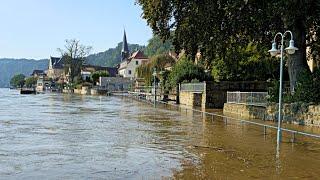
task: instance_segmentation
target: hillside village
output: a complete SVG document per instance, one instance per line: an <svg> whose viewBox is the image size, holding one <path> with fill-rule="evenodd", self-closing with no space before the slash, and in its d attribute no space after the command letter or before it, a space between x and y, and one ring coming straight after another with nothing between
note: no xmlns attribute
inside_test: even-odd
<svg viewBox="0 0 320 180"><path fill-rule="evenodd" d="M66 60L65 57L50 57L48 63L48 69L44 70L39 70L35 69L31 75L24 79L33 78L33 84L25 84L24 86L28 88L34 88L38 92L43 92L47 91L54 92L71 92L81 94L91 94L91 89L96 89L93 94L98 93L104 94L110 91L128 91L130 87L132 89L135 85L139 86L144 85L144 80L138 77L138 75L136 71L139 66L150 63L150 58L145 55L143 50L139 49L130 52L127 40L126 32L124 30L123 36L120 63L113 67L100 66L83 63L82 62L81 69L76 76L81 77L74 82L70 79L71 68L67 69L65 64ZM167 54L177 59L176 54L169 51ZM171 65L166 64L166 68L170 69ZM99 88L99 93L97 91Z"/></svg>

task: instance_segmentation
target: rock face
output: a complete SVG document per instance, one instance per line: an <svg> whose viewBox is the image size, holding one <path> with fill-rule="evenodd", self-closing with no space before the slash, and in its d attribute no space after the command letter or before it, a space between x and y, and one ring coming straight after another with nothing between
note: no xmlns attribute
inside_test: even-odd
<svg viewBox="0 0 320 180"><path fill-rule="evenodd" d="M289 104L283 104L283 122L304 125L320 127L320 105L315 105L311 103L293 103ZM278 104L274 103L269 105L265 107L261 106L257 106L242 104L229 103L225 103L223 110L224 114L236 116L244 118L256 118L264 120L277 121L278 117Z"/></svg>

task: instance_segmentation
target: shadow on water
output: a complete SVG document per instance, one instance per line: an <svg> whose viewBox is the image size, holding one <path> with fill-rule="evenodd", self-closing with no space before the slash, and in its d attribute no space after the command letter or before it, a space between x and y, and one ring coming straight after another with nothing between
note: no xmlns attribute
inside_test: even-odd
<svg viewBox="0 0 320 180"><path fill-rule="evenodd" d="M183 170L174 172L174 177L178 179L188 179L229 178L233 179L260 178L272 179L277 178L318 178L318 167L320 167L320 142L316 139L300 135L296 137L296 142L292 144L291 137L291 133L283 132L283 142L277 147L276 138L276 130L272 129L264 129L263 127L242 123L231 119L207 115L197 112L170 107L171 110L179 111L181 116L191 117L195 120L202 122L202 135L190 143L187 147L188 151L196 155L200 160L198 164L187 163L183 163ZM218 110L210 110L213 112L222 114ZM318 129L313 128L313 132L317 132ZM301 127L301 129L310 129ZM299 129L299 127L294 128Z"/></svg>

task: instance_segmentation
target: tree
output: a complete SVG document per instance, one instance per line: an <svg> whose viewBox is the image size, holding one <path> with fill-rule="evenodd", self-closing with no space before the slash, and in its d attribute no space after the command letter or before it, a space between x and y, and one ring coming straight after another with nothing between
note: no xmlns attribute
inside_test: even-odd
<svg viewBox="0 0 320 180"><path fill-rule="evenodd" d="M152 74L155 67L158 73L163 72L165 71L165 66L169 64L169 65L173 65L175 63L175 59L174 59L170 56L166 54L161 54L151 57L149 63L140 65L137 69L136 71L137 75L137 77L142 78L144 78L145 82L147 85L151 85L152 79Z"/></svg>
<svg viewBox="0 0 320 180"><path fill-rule="evenodd" d="M61 54L64 60L64 66L66 75L67 74L69 74L69 80L72 84L76 79L79 79L81 75L81 70L82 66L85 61L86 57L90 52L92 48L93 47L87 46L83 46L85 45L80 44L80 41L75 39L70 39L72 40L66 40L66 42L65 49L62 49L58 48L58 50Z"/></svg>
<svg viewBox="0 0 320 180"><path fill-rule="evenodd" d="M177 86L180 83L184 81L191 82L191 81L196 79L200 81L200 82L204 81L211 80L211 77L206 73L204 68L198 65L196 65L192 62L193 61L185 56L183 56L173 67L171 72L169 74L169 79L168 77L169 82L169 86L172 88Z"/></svg>
<svg viewBox="0 0 320 180"><path fill-rule="evenodd" d="M269 79L278 79L279 75L279 70L278 68L280 64L279 60L272 58L268 53L266 48L262 51L257 48L257 45L251 42L246 47L242 46L237 46L232 50L226 52L225 59L218 57L211 62L211 71L213 78L217 81L225 80L234 81L253 81L257 80L261 81L265 81ZM288 80L287 72L287 68L284 69L285 74L284 79Z"/></svg>
<svg viewBox="0 0 320 180"><path fill-rule="evenodd" d="M94 72L91 76L92 79L94 83L98 82L100 77L109 77L109 75L108 71L96 71L98 72Z"/></svg>
<svg viewBox="0 0 320 180"><path fill-rule="evenodd" d="M205 59L210 63L215 60L219 59L224 61L228 61L228 53L233 52L237 52L237 46L243 47L252 41L261 50L269 48L274 35L278 31L283 32L288 29L293 31L293 33L296 45L300 50L293 55L288 55L287 62L291 89L293 90L296 84L298 74L303 71L308 70L306 58L306 48L310 47L312 55L319 54L320 41L317 41L320 33L320 1L316 0L281 0L259 1L240 0L228 1L196 0L183 1L179 0L158 0L154 1L146 0L137 0L137 3L142 6L143 12L143 17L156 34L163 38L169 38L172 30L174 31L173 43L177 52L183 49L193 58L198 50L200 50ZM315 57L319 62L319 57Z"/></svg>
<svg viewBox="0 0 320 180"><path fill-rule="evenodd" d="M25 83L26 87L30 87L29 88L36 86L37 82L37 78L33 77L28 77L27 79L26 77Z"/></svg>
<svg viewBox="0 0 320 180"><path fill-rule="evenodd" d="M11 86L18 88L20 87L20 88L24 86L25 82L25 75L21 74L18 74L12 77L10 82Z"/></svg>

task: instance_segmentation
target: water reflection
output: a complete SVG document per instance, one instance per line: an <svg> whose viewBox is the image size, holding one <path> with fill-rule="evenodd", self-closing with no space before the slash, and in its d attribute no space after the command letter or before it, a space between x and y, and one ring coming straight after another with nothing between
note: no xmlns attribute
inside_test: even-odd
<svg viewBox="0 0 320 180"><path fill-rule="evenodd" d="M33 96L21 96L17 92L0 89L0 177L6 179L41 179L49 177L53 179L129 179L159 179L171 177L179 179L240 179L257 178L261 179L290 178L317 178L320 165L320 143L305 137L298 136L296 143L290 143L291 136L284 134L284 141L281 145L280 155L276 150L275 131L267 129L267 133L260 127L244 124L226 119L204 115L200 113L174 108L166 109L159 105L156 109L152 106L129 99L114 97L103 97L50 94L44 94Z"/></svg>

